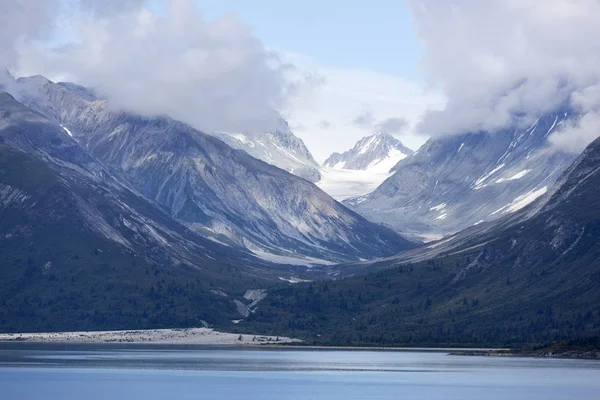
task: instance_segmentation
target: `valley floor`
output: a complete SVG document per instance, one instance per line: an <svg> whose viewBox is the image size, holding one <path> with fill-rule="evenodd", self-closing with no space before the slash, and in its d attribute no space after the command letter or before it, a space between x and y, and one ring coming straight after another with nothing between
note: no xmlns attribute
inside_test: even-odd
<svg viewBox="0 0 600 400"><path fill-rule="evenodd" d="M111 331L67 332L41 333L18 333L0 334L0 341L10 341L48 343L143 343L168 344L231 345L238 345L300 343L302 340L283 337L241 334L219 332L209 328L186 328L184 329L165 329L143 330Z"/></svg>

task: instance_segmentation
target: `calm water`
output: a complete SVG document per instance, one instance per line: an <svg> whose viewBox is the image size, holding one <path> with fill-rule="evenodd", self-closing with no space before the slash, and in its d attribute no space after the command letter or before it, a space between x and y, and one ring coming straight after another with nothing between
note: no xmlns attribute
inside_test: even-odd
<svg viewBox="0 0 600 400"><path fill-rule="evenodd" d="M97 346L5 344L0 346L0 400L42 399L46 400L79 399L235 399L243 400L322 399L442 399L446 400L485 399L535 400L564 399L600 399L600 362L588 361L531 359L454 356L438 353L371 351L331 351L182 347Z"/></svg>

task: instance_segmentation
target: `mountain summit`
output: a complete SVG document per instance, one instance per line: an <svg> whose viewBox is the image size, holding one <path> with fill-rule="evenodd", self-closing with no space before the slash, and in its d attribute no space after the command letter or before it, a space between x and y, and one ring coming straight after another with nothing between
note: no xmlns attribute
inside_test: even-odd
<svg viewBox="0 0 600 400"><path fill-rule="evenodd" d="M401 160L414 153L389 133L381 132L376 134L366 137L357 142L353 148L343 153L332 153L324 163L324 166L336 169L363 170L367 170L375 172L388 172Z"/></svg>

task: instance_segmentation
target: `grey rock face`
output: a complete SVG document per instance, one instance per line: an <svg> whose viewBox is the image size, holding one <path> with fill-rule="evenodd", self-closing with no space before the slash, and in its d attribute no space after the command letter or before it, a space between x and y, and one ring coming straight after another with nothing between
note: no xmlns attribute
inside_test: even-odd
<svg viewBox="0 0 600 400"><path fill-rule="evenodd" d="M303 141L292 133L286 121L281 120L279 128L272 132L268 132L260 134L244 134L240 133L234 134L214 134L219 138L230 146L237 149L243 150L255 158L259 159L284 170L288 172L312 182L318 182L321 178L318 165Z"/></svg>
<svg viewBox="0 0 600 400"><path fill-rule="evenodd" d="M382 132L371 136L365 137L356 143L353 148L343 153L334 153L324 162L324 166L332 168L358 170L366 170L375 167L380 163L393 159L392 165L408 156L413 154L413 151L403 146L401 142L388 133Z"/></svg>
<svg viewBox="0 0 600 400"><path fill-rule="evenodd" d="M313 258L338 261L391 255L413 245L388 229L370 222L339 204L311 183L254 158L243 151L233 149L220 140L167 117L147 117L111 110L106 100L94 99L92 92L66 84L55 84L40 77L19 80L25 94L22 101L67 128L78 143L92 155L122 174L144 195L165 207L172 216L193 230L214 240L247 248L257 253L302 258Z"/></svg>
<svg viewBox="0 0 600 400"><path fill-rule="evenodd" d="M366 196L349 200L345 203L369 219L386 223L398 230L408 232L450 234L482 222L493 220L521 208L550 189L554 182L573 160L575 156L551 148L547 140L548 136L566 120L572 117L567 110L545 115L529 127L522 129L509 129L495 133L482 132L449 137L429 141L413 155L399 162L394 168L396 172L373 192Z"/></svg>
<svg viewBox="0 0 600 400"><path fill-rule="evenodd" d="M244 255L221 246L192 233L132 188L123 180L87 154L65 130L41 114L26 107L6 93L0 93L0 147L3 155L13 158L26 160L37 167L23 170L24 177L18 173L1 174L0 189L0 212L11 217L4 220L9 228L11 222L16 224L13 231L4 233L16 240L28 240L27 235L36 235L56 224L56 234L60 235L59 229L70 232L77 230L88 237L110 242L122 251L138 254L151 262L156 262L167 266L181 263L196 266L226 251L239 257Z"/></svg>

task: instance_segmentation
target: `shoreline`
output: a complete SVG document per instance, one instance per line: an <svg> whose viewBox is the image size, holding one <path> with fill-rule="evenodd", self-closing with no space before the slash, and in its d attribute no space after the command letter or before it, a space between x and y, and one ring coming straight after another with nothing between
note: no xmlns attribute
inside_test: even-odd
<svg viewBox="0 0 600 400"><path fill-rule="evenodd" d="M272 344L301 343L301 339L264 335L230 333L217 331L211 328L182 328L180 329L161 329L139 330L62 332L30 333L6 333L0 334L0 343L58 343L89 344L112 343L132 344L201 345L254 345L258 346Z"/></svg>
<svg viewBox="0 0 600 400"><path fill-rule="evenodd" d="M528 352L528 351L513 350L501 351L491 350L484 352L452 352L451 355L468 356L501 357L527 358L548 359L562 359L585 360L596 360L600 361L600 351L573 351L561 352L539 351Z"/></svg>
<svg viewBox="0 0 600 400"><path fill-rule="evenodd" d="M507 348L443 347L396 347L374 346L344 346L304 345L301 339L278 336L246 334L223 332L217 331L211 328L182 328L180 329L120 330L110 331L49 332L35 333L0 333L0 343L63 344L121 344L144 345L184 345L229 346L302 351L303 350L334 351L378 351L401 352L432 352L445 353L449 355L466 356L533 358L575 359L580 360L600 360L600 351L587 350L575 351L550 351L546 350L526 351Z"/></svg>
<svg viewBox="0 0 600 400"><path fill-rule="evenodd" d="M304 349L309 350L336 350L359 351L386 351L409 352L456 352L458 353L469 352L481 354L485 354L492 351L510 351L510 349L496 348L471 348L449 347L397 347L375 346L335 346L313 345L302 345L282 343L280 344L267 344L261 347L274 347L288 349L300 350Z"/></svg>

